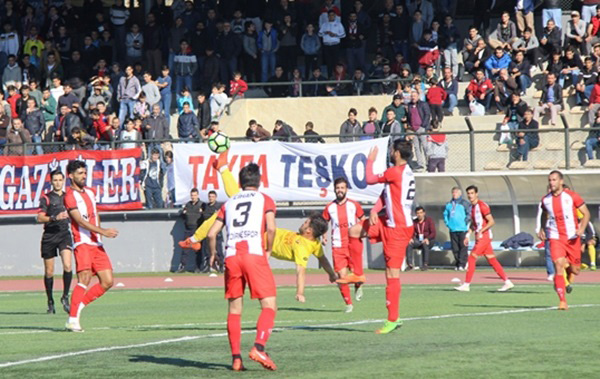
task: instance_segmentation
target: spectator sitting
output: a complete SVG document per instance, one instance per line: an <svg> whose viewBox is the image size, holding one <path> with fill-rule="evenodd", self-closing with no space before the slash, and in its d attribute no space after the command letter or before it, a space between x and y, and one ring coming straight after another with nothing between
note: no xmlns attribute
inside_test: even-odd
<svg viewBox="0 0 600 379"><path fill-rule="evenodd" d="M479 34L477 28L474 26L469 26L468 34L463 41L463 49L461 53L463 58L463 62L466 62L469 57L472 56L476 49L479 44L479 40L484 40Z"/></svg>
<svg viewBox="0 0 600 379"><path fill-rule="evenodd" d="M519 130L516 134L516 140L515 138L516 148L514 158L515 160L521 159L524 161L528 161L528 152L539 145L539 137L538 133L539 125L537 121L533 119L533 111L530 109L526 109L523 119L519 124Z"/></svg>
<svg viewBox="0 0 600 379"><path fill-rule="evenodd" d="M364 140L373 139L377 137L381 134L381 122L377 120L378 116L376 108L372 107L368 109L368 121L363 122L362 129L362 135L359 140Z"/></svg>
<svg viewBox="0 0 600 379"><path fill-rule="evenodd" d="M587 27L587 35L585 39L587 51L591 53L591 47L599 43L600 43L600 7L596 7L596 15L592 17Z"/></svg>
<svg viewBox="0 0 600 379"><path fill-rule="evenodd" d="M246 132L246 137L254 142L262 141L270 139L271 133L265 129L253 119L249 121L249 126Z"/></svg>
<svg viewBox="0 0 600 379"><path fill-rule="evenodd" d="M95 137L88 134L84 131L78 127L76 127L71 130L71 134L67 142L67 148L68 150L71 144L74 150L91 150L95 149L95 145L96 139Z"/></svg>
<svg viewBox="0 0 600 379"><path fill-rule="evenodd" d="M466 90L465 98L469 104L473 101L476 101L484 106L486 111L490 109L491 101L493 94L493 87L491 81L485 77L485 75L482 69L478 69L475 74L475 78L469 83L469 85Z"/></svg>
<svg viewBox="0 0 600 379"><path fill-rule="evenodd" d="M512 45L515 41L517 37L517 33L516 26L514 22L510 20L510 13L505 11L506 12L502 12L501 19L497 26L496 30L490 35L489 42L491 46L495 49L499 47L503 50L510 51L512 50Z"/></svg>
<svg viewBox="0 0 600 379"><path fill-rule="evenodd" d="M288 96L288 86L280 84L281 85L272 85L263 87L265 91L269 97L284 97ZM284 74L283 68L281 65L277 65L275 69L275 74L268 79L268 83L284 83L288 81Z"/></svg>
<svg viewBox="0 0 600 379"><path fill-rule="evenodd" d="M519 87L520 93L524 95L527 90L532 84L532 80L530 74L530 63L525 59L522 51L518 51L513 55L515 55L514 59L509 66L509 72L512 78L516 80Z"/></svg>
<svg viewBox="0 0 600 379"><path fill-rule="evenodd" d="M501 69L508 69L511 62L510 55L504 51L502 47L497 47L494 52L494 54L490 58L486 60L485 66L488 72L488 77L493 80L497 78Z"/></svg>
<svg viewBox="0 0 600 379"><path fill-rule="evenodd" d="M189 103L185 102L183 105L183 111L180 115L177 122L178 138L187 140L191 142L199 138L199 124L198 120L196 116L192 111Z"/></svg>
<svg viewBox="0 0 600 379"><path fill-rule="evenodd" d="M160 159L160 153L158 149L152 150L150 158L141 164L140 177L146 200L146 209L164 208L164 202L162 196L163 181L166 170L163 163Z"/></svg>
<svg viewBox="0 0 600 379"><path fill-rule="evenodd" d="M563 68L565 68L564 61L563 63L561 51L556 51L552 53L552 54L545 71L543 72L545 76L546 75L551 72L554 73L557 78L561 75Z"/></svg>
<svg viewBox="0 0 600 379"><path fill-rule="evenodd" d="M546 84L543 89L541 98L538 106L535 107L534 112L534 118L537 122L540 114L550 111L551 115L551 125L556 126L558 114L562 109L563 100L562 95L562 87L557 82L555 73L549 73L546 78Z"/></svg>
<svg viewBox="0 0 600 379"><path fill-rule="evenodd" d="M120 131L118 141L139 141L142 139L139 131L135 129L135 123L133 119L128 119L125 123L125 130ZM128 142L122 143L118 144L120 149L131 149L139 147L139 143L133 142Z"/></svg>
<svg viewBox="0 0 600 379"><path fill-rule="evenodd" d="M313 84L306 84L306 89L302 92L306 94L305 96L326 96L325 84L315 83ZM310 82L320 82L328 80L321 72L320 68L316 67L313 71L311 77L307 80Z"/></svg>
<svg viewBox="0 0 600 379"><path fill-rule="evenodd" d="M587 52L585 41L584 39L587 37L587 23L583 20L582 20L579 12L575 10L571 12L571 19L567 23L565 31L565 45L573 47L578 50L582 54L586 54Z"/></svg>
<svg viewBox="0 0 600 379"><path fill-rule="evenodd" d="M197 94L198 106L197 117L200 127L200 131L208 129L210 125L211 119L211 112L209 100L206 97L206 93L201 91Z"/></svg>
<svg viewBox="0 0 600 379"><path fill-rule="evenodd" d="M248 90L248 86L246 82L242 79L242 75L239 71L235 71L233 77L233 78L230 82L230 96L232 100L236 98L244 98L244 93Z"/></svg>
<svg viewBox="0 0 600 379"><path fill-rule="evenodd" d="M588 136L585 142L586 153L589 160L595 159L594 154L594 149L598 150L600 147L600 111L596 111L595 117L593 123L591 123L591 128Z"/></svg>
<svg viewBox="0 0 600 379"><path fill-rule="evenodd" d="M177 97L177 110L180 115L183 113L183 104L187 102L189 105L192 112L194 112L193 104L191 96L191 92L189 88L187 86L182 88L181 92Z"/></svg>
<svg viewBox="0 0 600 379"><path fill-rule="evenodd" d="M424 69L425 67L437 65L439 56L440 58L440 52L436 41L432 37L432 32L429 28L423 32L421 39L417 42L417 49L419 52L418 59L418 63L421 69Z"/></svg>
<svg viewBox="0 0 600 379"><path fill-rule="evenodd" d="M556 22L552 18L547 21L546 27L543 30L542 38L539 40L542 51L546 57L550 57L554 52L561 50L562 42L562 31L560 27L556 26Z"/></svg>
<svg viewBox="0 0 600 379"><path fill-rule="evenodd" d="M142 120L146 118L150 115L150 106L148 102L146 100L146 96L144 92L142 91L135 103L134 108L134 117L137 118L142 119Z"/></svg>
<svg viewBox="0 0 600 379"><path fill-rule="evenodd" d="M497 109L499 113L503 113L506 107L511 100L512 93L519 93L518 85L514 77L508 75L508 69L501 69L498 78L495 82L494 87L494 98Z"/></svg>
<svg viewBox="0 0 600 379"><path fill-rule="evenodd" d="M581 106L584 105L589 105L589 101L591 93L597 81L598 77L598 73L597 69L594 65L590 57L586 57L584 62L584 66L580 74L580 81L575 85L576 91L576 95L577 105Z"/></svg>
<svg viewBox="0 0 600 379"><path fill-rule="evenodd" d="M443 104L443 106L447 108L448 115L452 115L458 103L457 95L458 91L458 80L453 76L452 71L449 67L444 68L443 77L438 84L439 88L440 87L446 92L447 96Z"/></svg>
<svg viewBox="0 0 600 379"><path fill-rule="evenodd" d="M366 80L366 76L361 68L356 68L353 75L352 80L352 95L364 95L369 93L369 86Z"/></svg>
<svg viewBox="0 0 600 379"><path fill-rule="evenodd" d="M341 63L337 63L334 70L333 74L332 79L336 81L335 86L335 90L338 95L349 95L349 85L345 83L341 83L341 82L349 79L346 73L345 65Z"/></svg>
<svg viewBox="0 0 600 379"><path fill-rule="evenodd" d="M485 68L485 64L491 55L491 51L483 39L479 39L475 48L470 54L466 61L464 62L466 71L472 74L478 70Z"/></svg>
<svg viewBox="0 0 600 379"><path fill-rule="evenodd" d="M447 94L445 90L441 87L437 85L437 81L433 79L429 82L430 86L427 92L426 97L428 103L431 111L431 116L432 122L435 121L441 123L443 120L444 115L443 112L443 104L447 98Z"/></svg>
<svg viewBox="0 0 600 379"><path fill-rule="evenodd" d="M336 89L336 87L332 84L326 84L325 87L326 92L326 96L338 96Z"/></svg>
<svg viewBox="0 0 600 379"><path fill-rule="evenodd" d="M521 99L520 94L516 92L512 92L511 99L506 108L506 112L502 124L504 125L508 125L509 128L513 130L517 129L528 107L527 103Z"/></svg>
<svg viewBox="0 0 600 379"><path fill-rule="evenodd" d="M23 144L26 143L31 143L32 139L30 134L28 130L24 128L21 119L17 118L12 118L12 127L7 133L7 145L4 150L4 154L10 156L19 156L26 155L26 151Z"/></svg>
<svg viewBox="0 0 600 379"><path fill-rule="evenodd" d="M414 262L413 249L422 249L422 258L421 271L427 271L428 269L429 257L430 251L434 244L434 240L436 236L436 231L434 223L431 218L426 216L426 213L423 207L419 206L415 210L417 218L414 221L414 234L408 245L406 255L407 267L406 271L412 269L416 263Z"/></svg>
<svg viewBox="0 0 600 379"><path fill-rule="evenodd" d="M590 95L589 103L588 116L588 120L595 120L598 109L600 109L600 75L594 86Z"/></svg>
<svg viewBox="0 0 600 379"><path fill-rule="evenodd" d="M291 126L281 120L276 120L274 129L273 134L273 139L285 141L290 142L301 142L297 137L297 135Z"/></svg>
<svg viewBox="0 0 600 379"><path fill-rule="evenodd" d="M396 82L398 79L398 75L392 73L390 65L387 63L383 64L382 79L386 80L378 84L380 88L378 92L382 94L392 94L396 87ZM373 86L376 87L376 85Z"/></svg>
<svg viewBox="0 0 600 379"><path fill-rule="evenodd" d="M435 67L433 66L427 66L425 69L425 73L423 74L422 79L424 83L429 84L432 80L436 82L436 84L439 80L436 74L435 73Z"/></svg>
<svg viewBox="0 0 600 379"><path fill-rule="evenodd" d="M539 51L539 42L537 38L533 33L531 29L526 28L523 33L522 37L517 39L512 45L513 49L513 53L522 52L525 56L527 61L532 65L537 65L541 64L541 57Z"/></svg>
<svg viewBox="0 0 600 379"><path fill-rule="evenodd" d="M314 131L314 124L310 121L306 123L305 128L304 137L305 135L304 142L311 143L325 143L325 141L318 133Z"/></svg>
<svg viewBox="0 0 600 379"><path fill-rule="evenodd" d="M227 96L225 92L225 85L221 83L217 83L216 85L213 85L212 92L210 97L210 101L211 119L216 120L220 119L225 111L230 99Z"/></svg>
<svg viewBox="0 0 600 379"><path fill-rule="evenodd" d="M360 122L357 119L357 111L355 108L351 108L348 112L348 119L343 122L340 128L340 135L339 139L341 143L348 142L358 141L359 137L362 133Z"/></svg>
<svg viewBox="0 0 600 379"><path fill-rule="evenodd" d="M427 172L433 173L434 172L445 172L445 163L448 156L448 142L445 134L440 133L441 123L432 120L432 134L427 136L427 143L425 149L427 160Z"/></svg>
<svg viewBox="0 0 600 379"><path fill-rule="evenodd" d="M302 81L303 81L301 72L298 68L294 68L292 72L291 84L288 90L290 92L288 92L291 97L300 97L301 93L302 85Z"/></svg>
<svg viewBox="0 0 600 379"><path fill-rule="evenodd" d="M565 55L561 59L563 63L563 67L560 73L559 78L559 83L562 88L565 88L565 79L570 78L571 84L576 85L578 82L580 73L583 68L583 64L580 57L576 52L576 49L572 47L568 47L565 52Z"/></svg>
<svg viewBox="0 0 600 379"><path fill-rule="evenodd" d="M393 110L395 114L395 118L401 125L404 130L407 121L407 117L406 108L403 102L403 97L399 94L395 94L392 99L392 103L385 107L383 111L382 110L382 115L381 124L385 123L387 119L387 113L389 110Z"/></svg>

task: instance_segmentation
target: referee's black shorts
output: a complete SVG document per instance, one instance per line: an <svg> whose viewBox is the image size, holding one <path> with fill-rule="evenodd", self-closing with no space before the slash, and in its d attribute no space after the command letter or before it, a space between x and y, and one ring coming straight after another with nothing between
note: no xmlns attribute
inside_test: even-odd
<svg viewBox="0 0 600 379"><path fill-rule="evenodd" d="M44 259L50 259L56 257L61 251L66 250L72 250L72 245L73 245L71 233L68 230L63 232L55 233L44 233L42 237L41 244L41 257Z"/></svg>

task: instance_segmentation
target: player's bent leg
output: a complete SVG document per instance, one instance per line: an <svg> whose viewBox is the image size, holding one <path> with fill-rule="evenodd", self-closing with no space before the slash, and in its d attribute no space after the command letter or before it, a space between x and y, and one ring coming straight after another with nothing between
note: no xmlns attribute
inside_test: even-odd
<svg viewBox="0 0 600 379"><path fill-rule="evenodd" d="M45 290L47 297L47 307L48 305L47 312L49 314L55 314L54 302L53 298L54 268L54 258L43 259L44 263L44 284Z"/></svg>
<svg viewBox="0 0 600 379"><path fill-rule="evenodd" d="M224 168L221 172L221 176L223 181L225 191L227 196L230 198L237 194L240 190L238 182L235 179L233 175L228 168Z"/></svg>
<svg viewBox="0 0 600 379"><path fill-rule="evenodd" d="M75 332L83 332L79 322L80 313L83 308L83 304L82 302L92 277L92 271L88 269L77 272L78 282L71 295L71 306L68 320L66 326L67 330Z"/></svg>
<svg viewBox="0 0 600 379"><path fill-rule="evenodd" d="M256 328L257 332L254 346L252 348L249 354L249 358L259 363L265 368L269 370L275 370L278 368L265 350L265 346L269 338L273 328L277 309L275 296L268 297L259 299L262 308L261 313L258 319Z"/></svg>
<svg viewBox="0 0 600 379"><path fill-rule="evenodd" d="M513 288L514 284L508 279L506 274L502 266L495 256L492 252L491 254L486 254L486 258L488 262L492 267L498 276L504 281L504 285L497 290L500 292L505 292Z"/></svg>
<svg viewBox="0 0 600 379"><path fill-rule="evenodd" d="M203 222L196 230L193 236L193 241L196 242L200 242L204 240L207 236L208 232L214 223L217 217L217 212L215 212L212 216Z"/></svg>

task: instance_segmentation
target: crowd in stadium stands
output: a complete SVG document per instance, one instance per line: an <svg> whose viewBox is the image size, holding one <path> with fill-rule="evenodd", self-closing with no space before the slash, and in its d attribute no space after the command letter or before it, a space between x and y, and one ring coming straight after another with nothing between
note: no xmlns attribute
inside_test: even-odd
<svg viewBox="0 0 600 379"><path fill-rule="evenodd" d="M459 101L465 100L473 115L505 113L504 124L515 147L512 159L527 160L528 151L540 142L536 132L542 115L549 113L552 126L564 106L563 89L571 88L577 103L588 107L592 130L585 144L590 159L599 151L597 112L600 108L600 6L600 0L583 0L582 12L574 10L568 23L561 22L560 0L544 0L541 5L543 33L535 33L533 0L507 1L498 25L490 25L492 0L473 0L473 26L458 29L454 21L458 0L420 0L350 1L330 0L316 1L216 0L175 1L154 0L149 10L140 2L117 0L108 8L101 0L85 0L76 6L69 0L0 0L0 69L2 90L0 94L0 150L5 155L36 154L69 149L101 149L143 146L147 165L154 167L153 157L157 151L161 167L166 164L170 144L150 141L167 139L202 140L219 128L218 121L232 100L245 96L249 83L262 82L262 88L269 97L328 96L387 94L394 99L384 110L369 109L367 121L358 121L356 110L351 109L340 130L342 142L392 135L404 136L415 144L416 170L443 171L449 145L440 130L444 117L454 114ZM252 120L246 136L253 141L275 138L309 142L323 142L311 121L305 124L305 138L296 137L291 126L279 120L272 134ZM531 110L521 98L531 86L536 73L543 75L540 104ZM177 116L177 136L170 133L171 117ZM469 81L466 91L459 94L459 81ZM146 188L152 188L152 178L146 178ZM532 130L518 133L510 132L515 128Z"/></svg>

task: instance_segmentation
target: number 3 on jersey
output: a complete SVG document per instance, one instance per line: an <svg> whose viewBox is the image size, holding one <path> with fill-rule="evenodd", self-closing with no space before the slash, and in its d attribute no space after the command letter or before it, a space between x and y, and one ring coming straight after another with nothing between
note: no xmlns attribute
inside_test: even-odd
<svg viewBox="0 0 600 379"><path fill-rule="evenodd" d="M233 226L237 227L241 227L245 226L248 221L249 217L249 215L252 203L250 202L244 202L237 204L237 205L235 209L237 214L237 215L235 219L233 221Z"/></svg>

